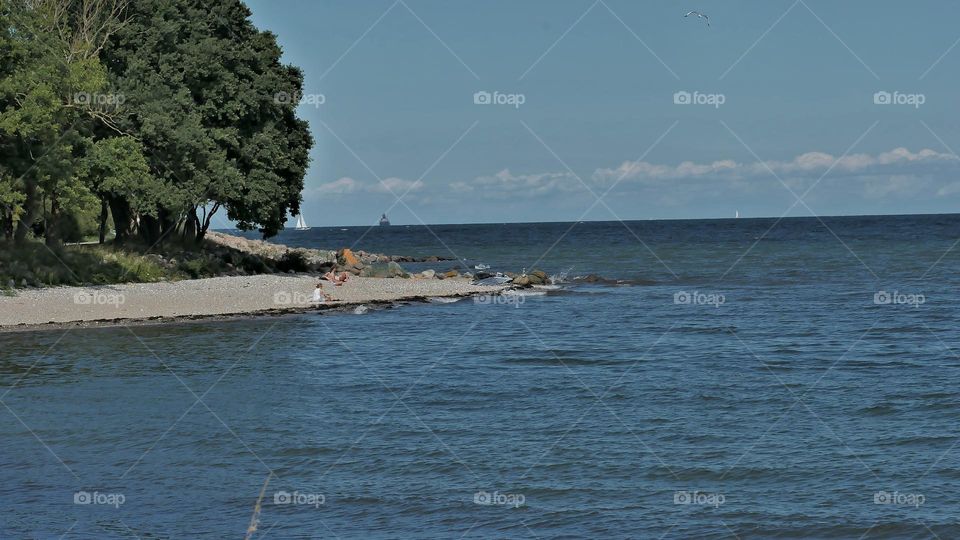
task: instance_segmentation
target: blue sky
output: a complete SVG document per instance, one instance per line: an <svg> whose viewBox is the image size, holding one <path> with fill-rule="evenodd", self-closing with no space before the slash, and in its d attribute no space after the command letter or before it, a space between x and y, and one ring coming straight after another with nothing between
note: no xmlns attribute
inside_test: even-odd
<svg viewBox="0 0 960 540"><path fill-rule="evenodd" d="M303 212L310 225L368 225L386 211L396 224L732 217L737 209L744 217L953 212L960 210L960 160L951 149L959 149L960 5L947 1L788 0L738 1L516 0L472 2L456 0L248 0L256 26L277 33L286 60L305 71L305 95L323 96L300 106L300 115L309 121L317 142L305 188ZM476 92L490 92L505 104L475 104ZM691 8L703 11L711 22L682 17Z"/></svg>

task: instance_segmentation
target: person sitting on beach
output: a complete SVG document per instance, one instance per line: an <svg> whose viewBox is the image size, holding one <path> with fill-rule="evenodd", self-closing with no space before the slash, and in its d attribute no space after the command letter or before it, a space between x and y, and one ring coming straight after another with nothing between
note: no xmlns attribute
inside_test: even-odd
<svg viewBox="0 0 960 540"><path fill-rule="evenodd" d="M331 301L334 299L330 295L324 292L323 289L322 282L318 281L314 290L313 295L313 303L323 303L326 301Z"/></svg>

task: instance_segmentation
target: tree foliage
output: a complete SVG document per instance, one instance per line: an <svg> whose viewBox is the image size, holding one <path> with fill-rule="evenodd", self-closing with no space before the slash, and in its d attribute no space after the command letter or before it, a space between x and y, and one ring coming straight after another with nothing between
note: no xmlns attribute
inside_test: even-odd
<svg viewBox="0 0 960 540"><path fill-rule="evenodd" d="M70 220L99 212L101 241L110 215L119 242L138 235L151 244L179 237L193 244L202 241L215 213L222 210L243 229L258 229L267 237L281 230L288 213L298 213L312 139L307 124L295 115L296 102L275 99L277 94L300 95L303 79L299 69L283 64L275 36L252 26L249 9L238 0L211 3L193 0L0 0L0 209L4 236L22 241L31 231L41 233L49 244L59 243Z"/></svg>

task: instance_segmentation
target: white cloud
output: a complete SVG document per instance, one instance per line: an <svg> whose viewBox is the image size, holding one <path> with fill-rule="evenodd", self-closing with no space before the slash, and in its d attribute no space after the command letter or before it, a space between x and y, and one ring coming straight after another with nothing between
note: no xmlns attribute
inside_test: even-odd
<svg viewBox="0 0 960 540"><path fill-rule="evenodd" d="M394 177L387 178L382 181L359 181L349 177L342 177L337 180L321 184L314 188L308 190L311 194L326 195L336 195L351 194L361 192L394 194L399 197L408 192L412 193L420 191L427 186L420 180L412 181Z"/></svg>
<svg viewBox="0 0 960 540"><path fill-rule="evenodd" d="M505 169L491 176L481 176L469 181L463 181L452 183L450 188L457 194L473 194L477 196L488 198L540 197L558 193L568 193L582 191L586 189L583 183L570 173L551 173L516 175L511 173L509 169Z"/></svg>
<svg viewBox="0 0 960 540"><path fill-rule="evenodd" d="M421 180L412 181L395 177L391 177L382 180L382 182L376 182L366 188L367 191L375 193L388 193L395 194L398 198L407 192L416 192L424 189L425 185Z"/></svg>
<svg viewBox="0 0 960 540"><path fill-rule="evenodd" d="M782 177L818 178L829 170L833 176L846 176L926 174L957 168L960 158L951 154L940 153L927 149L914 153L905 148L897 148L891 151L876 155L862 154L847 155L839 158L823 152L811 152L800 155L789 161L770 161L741 164L730 160L717 161L706 164L684 162L676 166L656 164L645 162L625 162L615 169L597 169L592 177L599 185L610 185L618 181L627 182L654 183L666 180L699 179L709 178L742 180L770 177L772 171Z"/></svg>
<svg viewBox="0 0 960 540"><path fill-rule="evenodd" d="M701 163L686 161L675 165L636 161L627 161L614 168L600 168L582 181L567 171L519 174L508 169L463 181L428 186L423 181L389 177L380 182L375 180L359 181L347 176L319 186L310 191L321 195L374 194L402 196L422 203L444 201L449 204L471 200L498 200L545 199L549 197L576 194L592 199L584 182L599 196L616 183L623 191L643 189L646 200L665 205L681 205L707 197L719 197L736 192L738 196L758 194L761 189L784 190L770 172L776 173L795 193L802 193L829 171L817 191L828 190L832 180L846 181L843 188L847 194L875 199L925 195L941 197L960 195L960 157L927 149L912 152L904 147L877 154L853 154L839 158L824 152L807 152L787 161L745 162L723 160Z"/></svg>
<svg viewBox="0 0 960 540"><path fill-rule="evenodd" d="M313 189L314 192L321 195L336 194L341 194L352 193L359 190L361 186L359 182L349 177L343 177L337 180L323 184Z"/></svg>

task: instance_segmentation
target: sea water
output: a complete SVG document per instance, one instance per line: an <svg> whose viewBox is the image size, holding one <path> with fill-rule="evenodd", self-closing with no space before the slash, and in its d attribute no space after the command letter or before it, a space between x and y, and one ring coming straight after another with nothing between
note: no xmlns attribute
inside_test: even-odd
<svg viewBox="0 0 960 540"><path fill-rule="evenodd" d="M960 216L906 216L850 218L363 227L284 232L278 242L321 248L348 247L392 254L450 257L457 260L406 266L442 270L488 264L491 272L539 269L567 277L539 294L372 308L365 313L315 314L214 322L0 334L0 538L243 538L266 480L256 538L956 538L960 477L960 291Z"/></svg>

